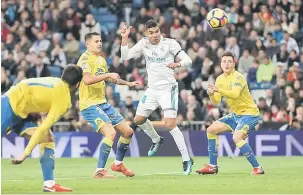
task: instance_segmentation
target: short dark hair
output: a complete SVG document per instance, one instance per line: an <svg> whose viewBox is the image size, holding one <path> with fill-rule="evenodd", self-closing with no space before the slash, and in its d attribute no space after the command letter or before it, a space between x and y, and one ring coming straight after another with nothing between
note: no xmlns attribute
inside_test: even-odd
<svg viewBox="0 0 303 195"><path fill-rule="evenodd" d="M100 33L94 32L90 32L92 33L87 33L85 36L85 41L87 41L87 40L92 38L94 36L100 36Z"/></svg>
<svg viewBox="0 0 303 195"><path fill-rule="evenodd" d="M221 59L226 56L228 57L232 57L234 61L235 59L235 57L233 53L229 51L226 51L222 54Z"/></svg>
<svg viewBox="0 0 303 195"><path fill-rule="evenodd" d="M61 78L63 81L67 83L70 87L75 85L82 80L83 74L82 68L78 66L73 64L69 64L63 71Z"/></svg>
<svg viewBox="0 0 303 195"><path fill-rule="evenodd" d="M155 20L151 19L149 20L145 23L145 28L147 29L151 28L159 26L158 25L158 24Z"/></svg>

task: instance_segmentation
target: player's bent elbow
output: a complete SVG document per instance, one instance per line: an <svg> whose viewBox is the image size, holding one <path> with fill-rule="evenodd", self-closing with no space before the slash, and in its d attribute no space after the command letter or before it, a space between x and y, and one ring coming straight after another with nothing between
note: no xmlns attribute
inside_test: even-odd
<svg viewBox="0 0 303 195"><path fill-rule="evenodd" d="M83 83L86 85L91 85L92 83L90 78L86 77L83 78Z"/></svg>

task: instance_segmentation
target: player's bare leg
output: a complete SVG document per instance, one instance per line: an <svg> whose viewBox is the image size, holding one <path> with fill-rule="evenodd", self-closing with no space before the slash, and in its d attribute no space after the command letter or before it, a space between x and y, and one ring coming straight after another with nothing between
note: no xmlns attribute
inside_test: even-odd
<svg viewBox="0 0 303 195"><path fill-rule="evenodd" d="M122 172L125 176L131 177L135 175L135 173L131 170L126 168L123 162L124 157L128 149L133 133L133 129L124 121L122 122L116 126L115 125L115 130L120 132L121 134L121 136L117 144L117 149L116 158L114 162L111 167L112 171Z"/></svg>
<svg viewBox="0 0 303 195"><path fill-rule="evenodd" d="M218 139L218 135L221 133L231 131L231 129L226 125L221 122L217 121L214 122L214 123L210 125L207 129L208 146L209 160L209 164L206 164L204 168L195 171L199 174L214 174L218 173L217 159L218 157L217 151Z"/></svg>
<svg viewBox="0 0 303 195"><path fill-rule="evenodd" d="M49 129L49 131L45 137L40 144L40 162L44 180L44 184L43 191L46 192L72 192L72 189L67 187L62 186L56 183L54 179L54 169L55 159L54 154L55 144L55 140L53 135L51 131ZM27 138L28 139L32 138L31 137L34 133L36 129L37 128L29 128L27 129L26 129L22 135L22 136ZM17 163L12 163L15 164L19 164Z"/></svg>
<svg viewBox="0 0 303 195"><path fill-rule="evenodd" d="M154 156L157 152L161 145L162 146L164 143L164 138L159 136L157 132L155 130L150 120L148 118L144 116L136 115L134 120L137 125L151 138L153 143L148 152L148 156Z"/></svg>
<svg viewBox="0 0 303 195"><path fill-rule="evenodd" d="M106 169L105 168L106 163L113 144L115 136L116 136L116 132L112 124L108 123L104 123L100 129L99 132L103 134L104 136L100 149L99 158L97 168L93 176L93 178L114 178L114 176L109 175Z"/></svg>
<svg viewBox="0 0 303 195"><path fill-rule="evenodd" d="M168 128L170 133L175 141L176 144L180 152L182 157L183 169L185 175L189 175L192 170L192 165L193 167L194 162L189 156L188 151L184 138L183 134L180 130L176 124L176 118L164 118L166 128Z"/></svg>
<svg viewBox="0 0 303 195"><path fill-rule="evenodd" d="M253 170L251 174L254 175L264 174L264 170L263 169L258 162L249 144L245 142L245 140L247 137L247 135L245 131L243 130L236 130L234 134L233 135L233 140L237 147L239 148L241 152L247 159L251 164L253 168Z"/></svg>

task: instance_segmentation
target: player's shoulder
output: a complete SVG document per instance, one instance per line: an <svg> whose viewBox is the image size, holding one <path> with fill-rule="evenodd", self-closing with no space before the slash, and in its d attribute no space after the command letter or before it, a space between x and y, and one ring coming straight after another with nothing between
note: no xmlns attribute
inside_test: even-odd
<svg viewBox="0 0 303 195"><path fill-rule="evenodd" d="M87 61L91 59L92 57L92 55L86 51L83 53L82 53L79 59L79 61Z"/></svg>
<svg viewBox="0 0 303 195"><path fill-rule="evenodd" d="M235 78L233 79L240 80L245 80L245 78L243 74L237 71L235 71L233 77Z"/></svg>
<svg viewBox="0 0 303 195"><path fill-rule="evenodd" d="M225 77L223 73L221 74L216 78L216 82L221 82L219 81L225 80Z"/></svg>
<svg viewBox="0 0 303 195"><path fill-rule="evenodd" d="M179 44L175 39L169 38L163 38L162 41L164 44L167 44L171 45L174 44L172 45Z"/></svg>

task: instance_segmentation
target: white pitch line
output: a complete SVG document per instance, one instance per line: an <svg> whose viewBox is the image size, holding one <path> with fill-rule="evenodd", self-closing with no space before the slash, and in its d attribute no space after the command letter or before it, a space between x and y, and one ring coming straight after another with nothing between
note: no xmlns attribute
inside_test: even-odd
<svg viewBox="0 0 303 195"><path fill-rule="evenodd" d="M161 175L175 175L182 174L182 172L162 172L160 173L149 173L134 175L137 176L144 176ZM78 179L89 179L93 177L56 177L55 179L61 180ZM3 179L0 181L9 182L22 182L27 180L13 180L7 179ZM114 176L117 177L126 177L122 175L118 175L120 176Z"/></svg>

